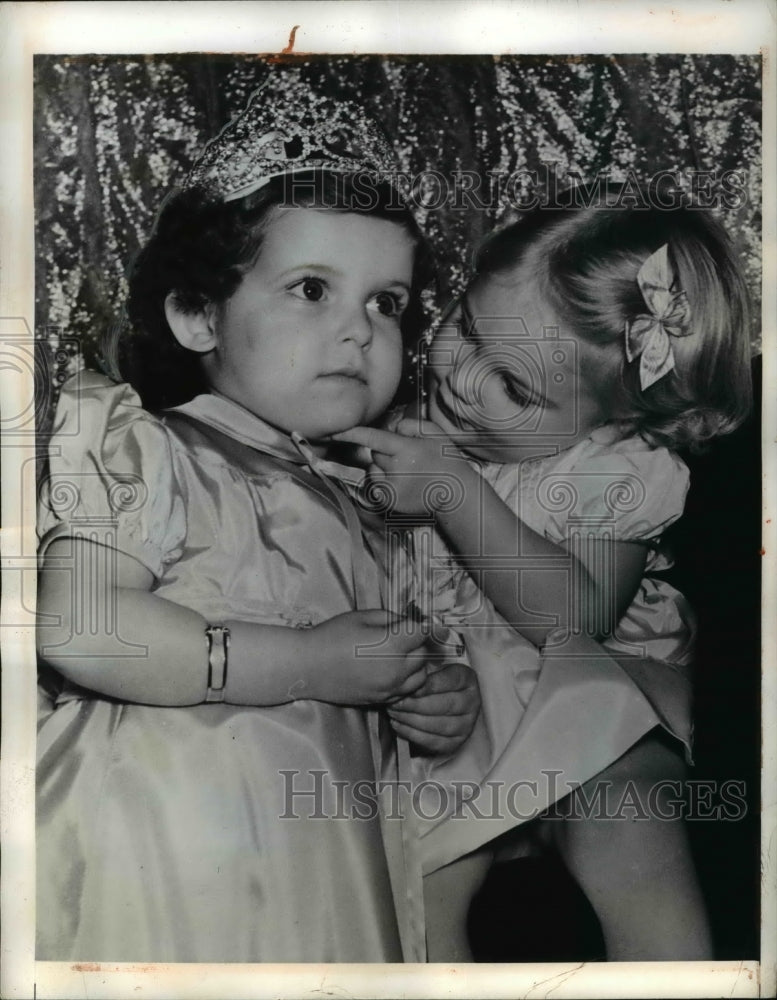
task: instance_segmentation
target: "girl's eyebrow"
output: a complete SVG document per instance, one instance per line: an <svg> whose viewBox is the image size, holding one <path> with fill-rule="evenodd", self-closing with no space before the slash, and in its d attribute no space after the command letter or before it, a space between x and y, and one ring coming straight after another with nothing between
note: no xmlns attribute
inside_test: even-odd
<svg viewBox="0 0 777 1000"><path fill-rule="evenodd" d="M339 274L344 273L338 269L326 264L309 262L308 264L304 262L285 269L277 274L280 279L295 273L309 271L322 272L328 274Z"/></svg>

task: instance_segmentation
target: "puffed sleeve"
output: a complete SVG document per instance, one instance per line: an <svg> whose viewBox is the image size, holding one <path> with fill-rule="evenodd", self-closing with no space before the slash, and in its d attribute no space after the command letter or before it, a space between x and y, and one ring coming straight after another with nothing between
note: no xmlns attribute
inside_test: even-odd
<svg viewBox="0 0 777 1000"><path fill-rule="evenodd" d="M137 559L158 579L166 566L178 559L186 529L185 508L177 480L169 437L163 424L142 408L139 398L128 384L115 384L97 373L82 372L63 386L56 413L49 451L49 474L42 487L39 514L40 553L59 537L79 537L117 549Z"/></svg>
<svg viewBox="0 0 777 1000"><path fill-rule="evenodd" d="M548 472L536 486L537 505L545 516L547 535L555 540L567 539L571 530L584 530L588 535L605 534L619 541L648 541L657 538L682 515L689 484L689 473L682 460L665 448L653 448L639 438L630 438L610 444L589 438L570 464Z"/></svg>
<svg viewBox="0 0 777 1000"><path fill-rule="evenodd" d="M682 515L689 484L689 472L681 459L665 448L653 448L637 437L614 442L603 435L594 435L555 458L531 462L499 473L491 480L497 492L526 524L554 541L566 541L572 532L582 532L589 536L602 535L621 541L651 541Z"/></svg>

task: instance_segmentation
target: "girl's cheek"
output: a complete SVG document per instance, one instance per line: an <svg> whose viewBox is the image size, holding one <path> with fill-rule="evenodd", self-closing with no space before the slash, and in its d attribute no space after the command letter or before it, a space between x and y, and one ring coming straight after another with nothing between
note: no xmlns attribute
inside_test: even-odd
<svg viewBox="0 0 777 1000"><path fill-rule="evenodd" d="M388 365L389 370L391 373L395 391L397 390L402 379L404 359L404 351L401 342L395 350L390 353Z"/></svg>

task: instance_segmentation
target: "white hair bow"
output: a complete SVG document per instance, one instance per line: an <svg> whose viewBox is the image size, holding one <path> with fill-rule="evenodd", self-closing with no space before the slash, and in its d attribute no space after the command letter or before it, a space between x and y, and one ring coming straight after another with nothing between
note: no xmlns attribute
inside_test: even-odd
<svg viewBox="0 0 777 1000"><path fill-rule="evenodd" d="M676 363L669 337L683 337L692 333L690 306L685 292L676 288L674 274L668 258L668 247L665 243L644 262L637 275L637 280L649 313L639 315L625 326L625 350L628 362L640 357L640 388L644 391L674 368Z"/></svg>

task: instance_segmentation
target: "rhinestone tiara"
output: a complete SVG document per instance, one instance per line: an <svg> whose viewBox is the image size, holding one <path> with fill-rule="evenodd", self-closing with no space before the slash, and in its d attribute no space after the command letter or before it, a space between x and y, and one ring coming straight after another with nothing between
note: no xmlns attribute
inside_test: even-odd
<svg viewBox="0 0 777 1000"><path fill-rule="evenodd" d="M184 182L184 188L204 186L228 201L246 196L267 184L272 178L296 172L323 169L339 173L366 173L391 177L398 169L393 149L382 127L357 104L317 94L299 80L286 80L282 91L274 93L268 85L269 81L252 94L245 109L208 143Z"/></svg>

